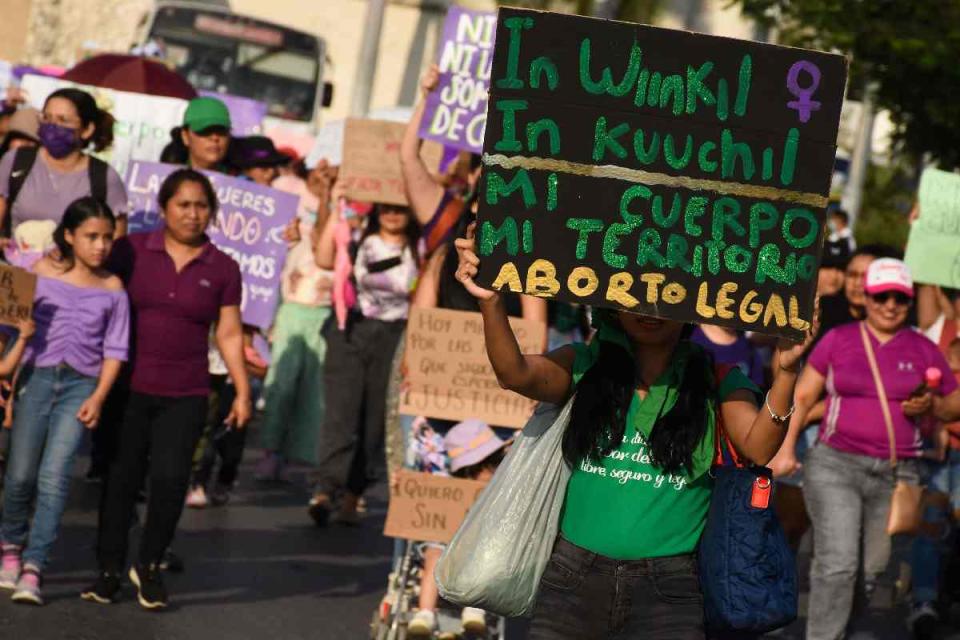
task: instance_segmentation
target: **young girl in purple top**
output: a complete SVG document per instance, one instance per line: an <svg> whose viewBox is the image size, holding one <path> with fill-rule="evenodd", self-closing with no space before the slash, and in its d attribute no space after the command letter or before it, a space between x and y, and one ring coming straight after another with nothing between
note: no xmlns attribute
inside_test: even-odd
<svg viewBox="0 0 960 640"><path fill-rule="evenodd" d="M0 587L14 589L13 601L41 605L40 581L65 508L75 454L86 429L96 428L105 399L128 355L129 307L121 280L102 268L112 247L116 218L106 204L87 196L70 203L54 235L61 259L43 258L33 267L38 276L34 308L36 331L27 346L17 384L10 462L6 472L2 527L2 565L0 569ZM31 524L30 513L34 492L37 501Z"/></svg>

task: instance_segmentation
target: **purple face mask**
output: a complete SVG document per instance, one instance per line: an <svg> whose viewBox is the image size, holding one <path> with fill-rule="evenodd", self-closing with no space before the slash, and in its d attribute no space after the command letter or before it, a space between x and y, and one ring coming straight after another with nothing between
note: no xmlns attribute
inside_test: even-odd
<svg viewBox="0 0 960 640"><path fill-rule="evenodd" d="M38 137L43 146L51 156L58 159L65 157L78 148L78 135L75 129L51 123L42 123L39 128L38 133Z"/></svg>

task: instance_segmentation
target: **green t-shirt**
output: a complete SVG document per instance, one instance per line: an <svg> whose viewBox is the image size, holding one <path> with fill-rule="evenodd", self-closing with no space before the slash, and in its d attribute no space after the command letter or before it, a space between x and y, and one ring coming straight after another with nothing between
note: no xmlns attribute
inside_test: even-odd
<svg viewBox="0 0 960 640"><path fill-rule="evenodd" d="M597 463L584 459L573 469L567 488L561 524L561 534L573 544L610 558L625 560L686 554L694 551L704 528L712 490L712 479L707 471L714 452L715 431L711 423L694 455L694 469L690 475L663 473L651 463L644 434L649 434L657 418L668 411L676 401L676 387L683 372L690 350L698 347L682 342L670 366L650 388L642 402L636 394L629 408L623 443ZM719 384L718 394L720 402L738 389L747 389L759 394L759 390L737 367L733 367ZM595 356L585 344L575 344L576 356L572 378L576 384L593 363ZM714 375L706 370L703 375Z"/></svg>

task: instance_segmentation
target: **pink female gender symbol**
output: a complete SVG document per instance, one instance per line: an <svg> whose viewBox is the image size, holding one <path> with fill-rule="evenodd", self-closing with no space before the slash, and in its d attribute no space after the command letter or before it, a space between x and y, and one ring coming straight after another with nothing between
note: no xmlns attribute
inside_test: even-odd
<svg viewBox="0 0 960 640"><path fill-rule="evenodd" d="M821 72L815 64L806 60L800 60L793 64L788 72L786 85L789 92L799 99L787 102L787 107L797 111L801 124L809 121L812 112L820 109L821 105L820 101L810 100L820 84ZM808 87L799 86L799 75L801 71L806 72L809 76L811 81Z"/></svg>

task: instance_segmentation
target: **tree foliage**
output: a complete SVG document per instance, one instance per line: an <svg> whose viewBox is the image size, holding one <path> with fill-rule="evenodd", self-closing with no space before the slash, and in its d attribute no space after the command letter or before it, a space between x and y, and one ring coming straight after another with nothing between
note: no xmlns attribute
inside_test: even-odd
<svg viewBox="0 0 960 640"><path fill-rule="evenodd" d="M927 152L946 170L960 166L960 67L960 0L943 0L915 2L904 0L733 0L741 5L743 12L766 25L777 27L784 44L844 52L851 60L851 91L861 90L869 82L879 107L889 110L897 127L896 139L902 150L917 159Z"/></svg>

